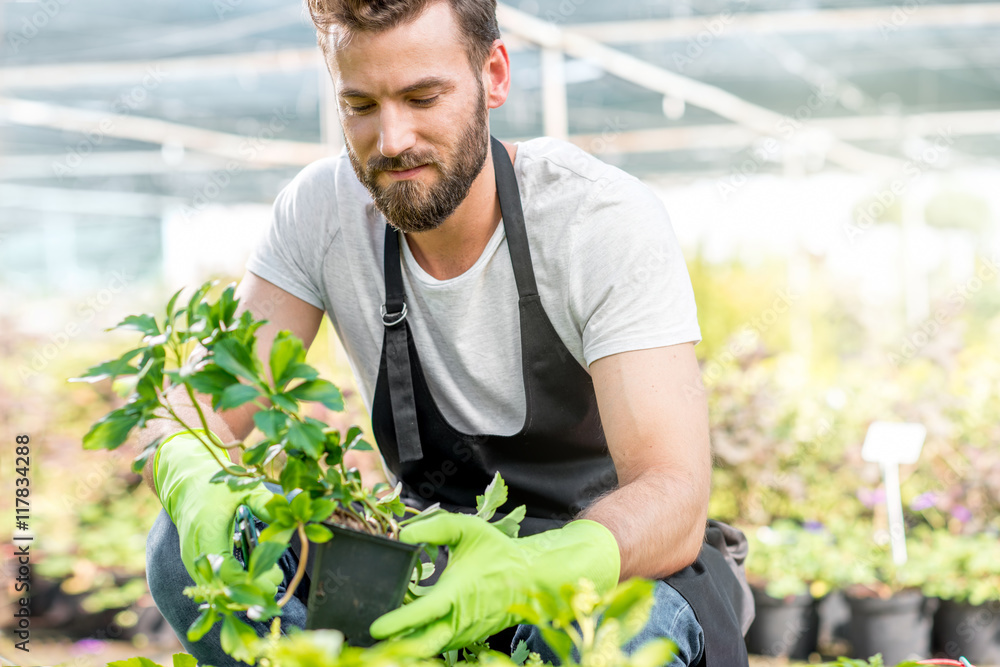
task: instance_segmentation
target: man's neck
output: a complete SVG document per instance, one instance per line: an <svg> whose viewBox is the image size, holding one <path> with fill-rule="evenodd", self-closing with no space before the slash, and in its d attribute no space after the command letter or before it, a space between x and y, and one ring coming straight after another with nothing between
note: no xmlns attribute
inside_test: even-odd
<svg viewBox="0 0 1000 667"><path fill-rule="evenodd" d="M414 258L423 270L436 279L443 280L453 278L467 271L480 257L501 219L498 194L496 188L492 154L490 150L483 168L474 181L467 196L454 212L436 229L424 232L406 234L405 238ZM502 142L513 165L517 148L513 144Z"/></svg>

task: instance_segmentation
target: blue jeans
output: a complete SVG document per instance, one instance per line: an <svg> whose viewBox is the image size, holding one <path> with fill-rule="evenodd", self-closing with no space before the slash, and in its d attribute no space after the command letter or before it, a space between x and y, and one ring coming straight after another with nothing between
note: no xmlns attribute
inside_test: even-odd
<svg viewBox="0 0 1000 667"><path fill-rule="evenodd" d="M223 651L220 644L220 622L196 644L187 640L186 631L198 615L197 604L181 592L193 583L181 561L177 529L165 511L161 511L148 536L146 572L150 591L158 608L175 632L187 651L197 658L199 663L222 667L242 665ZM697 664L704 647L703 633L691 607L674 589L661 581L656 584L654 605L648 625L624 648L629 654L650 639L656 637L669 637L678 644L678 655L669 667L678 667ZM544 661L554 663L556 659L536 628L529 625L522 625L517 628L513 646L523 639L531 651L538 652ZM292 626L305 627L306 605L294 595L283 608L281 619L282 632L286 632ZM296 569L296 557L288 550L278 562L286 577L276 593L276 600L282 596ZM269 621L265 623L250 621L241 611L236 617L252 626L261 637L268 632Z"/></svg>

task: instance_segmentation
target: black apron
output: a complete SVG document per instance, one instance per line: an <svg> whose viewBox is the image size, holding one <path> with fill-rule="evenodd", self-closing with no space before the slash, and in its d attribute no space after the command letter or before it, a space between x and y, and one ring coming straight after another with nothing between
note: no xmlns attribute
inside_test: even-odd
<svg viewBox="0 0 1000 667"><path fill-rule="evenodd" d="M523 503L527 510L520 534L529 535L565 525L600 495L618 486L616 471L608 451L591 376L566 349L543 310L536 287L515 174L505 147L491 136L493 161L503 223L519 297L520 332L526 412L522 431L511 436L465 434L448 425L430 394L407 319L398 234L390 225L386 227L384 259L386 302L382 309L384 340L372 411L373 432L386 465L403 485L402 499L419 509L437 503L451 511L475 513L476 500L499 470L509 489L508 502L498 511L498 517ZM704 631L706 648L700 666L736 667L749 664L743 638L753 614L752 600L741 571L746 542L740 532L710 520L701 554L694 564L664 580L690 603Z"/></svg>

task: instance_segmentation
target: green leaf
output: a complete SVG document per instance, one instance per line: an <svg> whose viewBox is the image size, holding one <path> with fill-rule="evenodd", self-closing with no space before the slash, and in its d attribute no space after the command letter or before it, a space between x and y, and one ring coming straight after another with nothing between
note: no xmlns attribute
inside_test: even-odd
<svg viewBox="0 0 1000 667"><path fill-rule="evenodd" d="M313 523L306 525L305 532L310 541L316 543L324 543L330 540L333 536L332 531L328 528L319 524Z"/></svg>
<svg viewBox="0 0 1000 667"><path fill-rule="evenodd" d="M225 389L218 401L213 401L213 409L220 410L228 410L236 408L259 397L262 394L254 387L243 384L234 384Z"/></svg>
<svg viewBox="0 0 1000 667"><path fill-rule="evenodd" d="M113 450L120 446L127 438L129 433L140 421L142 414L129 411L124 407L110 412L93 425L83 439L83 447L88 450L99 449Z"/></svg>
<svg viewBox="0 0 1000 667"><path fill-rule="evenodd" d="M355 451L374 451L374 449L370 443L363 439L359 439L355 441L357 443L351 448Z"/></svg>
<svg viewBox="0 0 1000 667"><path fill-rule="evenodd" d="M132 463L131 468L134 473L140 474L145 467L149 457L153 456L156 450L169 435L162 435L145 446L140 454L136 456Z"/></svg>
<svg viewBox="0 0 1000 667"><path fill-rule="evenodd" d="M276 445L269 440L264 440L259 443L249 448L243 452L242 461L246 466L260 465L266 458L271 447Z"/></svg>
<svg viewBox="0 0 1000 667"><path fill-rule="evenodd" d="M131 375L138 372L138 368L130 365L129 361L140 353L146 348L137 348L127 352L117 359L107 361L91 367L82 375L78 377L68 379L69 382L88 382L92 383L107 378L113 379L121 375Z"/></svg>
<svg viewBox="0 0 1000 667"><path fill-rule="evenodd" d="M313 424L292 420L287 433L288 442L294 447L302 451L311 459L317 459L322 455L325 442L325 436L321 430Z"/></svg>
<svg viewBox="0 0 1000 667"><path fill-rule="evenodd" d="M220 639L223 650L236 659L246 662L252 662L256 654L256 645L258 641L258 635L250 626L230 615L224 616Z"/></svg>
<svg viewBox="0 0 1000 667"><path fill-rule="evenodd" d="M194 293L189 300L187 310L187 319L188 327L191 328L196 322L207 314L208 307L207 304L202 304L202 300L218 281L210 281L202 284Z"/></svg>
<svg viewBox="0 0 1000 667"><path fill-rule="evenodd" d="M271 519L270 523L276 523L285 526L294 526L294 517L292 514L288 500L282 494L275 494L265 505L265 511L270 515Z"/></svg>
<svg viewBox="0 0 1000 667"><path fill-rule="evenodd" d="M276 406L290 413L297 414L299 409L298 405L295 401L284 394L272 394L267 398Z"/></svg>
<svg viewBox="0 0 1000 667"><path fill-rule="evenodd" d="M312 500L308 493L302 492L297 494L290 504L291 511L297 522L308 522L312 513Z"/></svg>
<svg viewBox="0 0 1000 667"><path fill-rule="evenodd" d="M166 318L165 323L168 327L173 324L175 312L175 306L178 299L184 288L181 288L174 293L169 300L166 307Z"/></svg>
<svg viewBox="0 0 1000 667"><path fill-rule="evenodd" d="M645 599L651 597L655 586L654 582L640 578L633 578L621 583L606 596L607 607L603 614L604 618L622 618L628 614L634 606L641 603Z"/></svg>
<svg viewBox="0 0 1000 667"><path fill-rule="evenodd" d="M477 508L477 516L485 520L490 520L498 508L502 506L507 500L507 488L499 473L500 472L496 472L493 479L486 489L485 495L476 496Z"/></svg>
<svg viewBox="0 0 1000 667"><path fill-rule="evenodd" d="M519 533L520 525L526 514L526 507L523 505L517 507L501 519L491 524L509 537L514 538L518 537Z"/></svg>
<svg viewBox="0 0 1000 667"><path fill-rule="evenodd" d="M266 437L275 442L279 441L283 437L285 428L287 427L288 417L279 410L269 409L269 410L256 412L253 419L256 426Z"/></svg>
<svg viewBox="0 0 1000 667"><path fill-rule="evenodd" d="M329 381L320 379L304 382L289 390L284 394L300 401L309 401L320 402L329 409L335 411L342 411L344 407L343 397L341 391Z"/></svg>
<svg viewBox="0 0 1000 667"><path fill-rule="evenodd" d="M189 384L197 392L214 396L220 394L228 388L239 383L239 379L216 364L210 363L200 370L185 377L182 372L181 380Z"/></svg>
<svg viewBox="0 0 1000 667"><path fill-rule="evenodd" d="M283 380L285 384L294 379L312 380L318 377L319 373L315 368L306 363L295 363L288 366L283 375Z"/></svg>
<svg viewBox="0 0 1000 667"><path fill-rule="evenodd" d="M310 459L301 459L289 456L279 478L283 491L288 493L295 489L311 490L320 487L319 479L323 476L317 461Z"/></svg>
<svg viewBox="0 0 1000 667"><path fill-rule="evenodd" d="M235 293L236 283L230 283L223 291L219 298L210 308L210 317L214 325L223 330L229 330L233 328L233 319L238 306L238 301L235 297Z"/></svg>
<svg viewBox="0 0 1000 667"><path fill-rule="evenodd" d="M161 333L155 318L152 314L147 313L139 315L130 315L126 317L112 329L135 330L140 332L147 336L154 336Z"/></svg>
<svg viewBox="0 0 1000 667"><path fill-rule="evenodd" d="M224 481L233 474L229 471L220 469L209 479L210 483L218 483ZM235 473L245 473L246 469L241 466L233 465L228 469Z"/></svg>
<svg viewBox="0 0 1000 667"><path fill-rule="evenodd" d="M343 440L343 447L345 451L350 450L363 435L362 429L356 426L351 426Z"/></svg>
<svg viewBox="0 0 1000 667"><path fill-rule="evenodd" d="M196 642L209 632L212 627L219 619L219 615L217 611L210 608L205 608L199 615L187 630L187 637L189 641Z"/></svg>
<svg viewBox="0 0 1000 667"><path fill-rule="evenodd" d="M510 657L511 661L518 665L523 665L524 661L528 658L530 652L526 643L524 640L520 640L516 648L511 653Z"/></svg>
<svg viewBox="0 0 1000 667"><path fill-rule="evenodd" d="M115 661L107 663L108 667L163 667L156 663L144 657L134 657L125 660Z"/></svg>
<svg viewBox="0 0 1000 667"><path fill-rule="evenodd" d="M252 551L249 564L248 571L251 578L256 578L268 572L279 560L287 548L289 544L264 540L259 540L256 548Z"/></svg>
<svg viewBox="0 0 1000 667"><path fill-rule="evenodd" d="M245 583L240 583L236 584L231 584L227 586L228 597L234 602L240 605L251 606L261 604L266 604L267 600L255 586Z"/></svg>
<svg viewBox="0 0 1000 667"><path fill-rule="evenodd" d="M286 525L277 523L272 523L260 533L259 539L259 543L268 542L283 543L287 544L293 534L297 529L293 526L290 527Z"/></svg>
<svg viewBox="0 0 1000 667"><path fill-rule="evenodd" d="M337 503L331 500L324 498L317 498L312 500L312 511L308 521L322 521L328 518L336 509Z"/></svg>
<svg viewBox="0 0 1000 667"><path fill-rule="evenodd" d="M228 372L242 377L254 384L259 384L259 377L253 357L245 345L233 339L224 338L213 345L213 361Z"/></svg>
<svg viewBox="0 0 1000 667"><path fill-rule="evenodd" d="M173 667L198 667L196 658L190 654L180 653L172 655Z"/></svg>
<svg viewBox="0 0 1000 667"><path fill-rule="evenodd" d="M306 353L302 341L288 330L281 330L275 337L271 347L269 363L275 390L279 392L283 390L290 378L286 376L286 372L297 364L305 363Z"/></svg>
<svg viewBox="0 0 1000 667"><path fill-rule="evenodd" d="M225 483L230 490L237 491L247 491L254 488L263 482L263 478L232 474L224 470L219 470L210 479L210 483ZM240 472L247 472L242 466L234 465L229 469Z"/></svg>

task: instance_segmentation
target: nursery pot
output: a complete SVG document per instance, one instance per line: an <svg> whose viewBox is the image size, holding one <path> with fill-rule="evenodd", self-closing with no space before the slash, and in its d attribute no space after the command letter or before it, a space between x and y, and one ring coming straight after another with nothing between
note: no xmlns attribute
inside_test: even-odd
<svg viewBox="0 0 1000 667"><path fill-rule="evenodd" d="M933 634L935 651L939 651L954 659L964 656L973 663L982 664L1000 664L1000 600L991 601L978 605L973 605L943 599L934 618Z"/></svg>
<svg viewBox="0 0 1000 667"><path fill-rule="evenodd" d="M919 591L910 590L901 592L888 599L861 597L854 597L848 593L847 598L851 611L850 634L854 657L867 657L881 652L886 664L894 664L912 658L926 658L930 649L930 634L932 617L937 601L926 597Z"/></svg>
<svg viewBox="0 0 1000 667"><path fill-rule="evenodd" d="M752 591L756 607L756 616L746 635L747 651L754 654L785 657L796 660L807 660L810 654L816 650L818 627L818 616L815 601L809 594L798 595L780 599L769 596L765 592L754 587Z"/></svg>
<svg viewBox="0 0 1000 667"><path fill-rule="evenodd" d="M334 525L327 525L333 532L333 538L326 543L309 545L316 551L311 575L306 624L306 629L336 629L342 631L350 645L367 647L375 643L368 630L372 622L382 615L400 606L422 547Z"/></svg>

